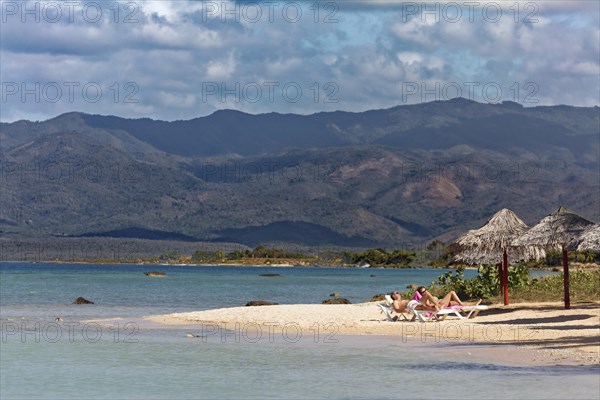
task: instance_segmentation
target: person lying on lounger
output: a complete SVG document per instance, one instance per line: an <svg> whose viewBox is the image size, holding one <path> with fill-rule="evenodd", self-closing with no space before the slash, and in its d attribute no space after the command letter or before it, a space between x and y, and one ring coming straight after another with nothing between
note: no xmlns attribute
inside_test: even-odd
<svg viewBox="0 0 600 400"><path fill-rule="evenodd" d="M434 307L426 305L416 300L402 300L399 292L395 291L389 294L393 301L392 306L394 310L398 313L402 313L410 311L412 309L422 310L434 312L439 310Z"/></svg>
<svg viewBox="0 0 600 400"><path fill-rule="evenodd" d="M468 304L463 303L454 291L451 291L442 298L441 300L435 297L423 286L419 286L414 294L412 299L418 301L427 306L434 307L439 311L444 308L455 306L464 306ZM479 305L481 301L480 299L478 302L472 305Z"/></svg>

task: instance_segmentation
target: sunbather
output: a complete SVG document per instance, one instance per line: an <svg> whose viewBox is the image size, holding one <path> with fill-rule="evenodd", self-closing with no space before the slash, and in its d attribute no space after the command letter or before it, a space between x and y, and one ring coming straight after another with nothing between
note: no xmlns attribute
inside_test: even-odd
<svg viewBox="0 0 600 400"><path fill-rule="evenodd" d="M422 310L434 312L438 310L434 307L423 304L419 301L413 299L411 300L402 300L399 292L395 291L389 294L393 301L392 306L394 310L398 313L403 313L411 310L412 309Z"/></svg>
<svg viewBox="0 0 600 400"><path fill-rule="evenodd" d="M436 311L438 311L444 308L451 307L455 305L459 306L463 306L465 305L460 299L454 291L451 291L442 298L441 300L433 296L424 286L417 287L417 289L412 299L420 302L425 305L430 307L434 307ZM473 305L477 305L480 304L481 300L479 301Z"/></svg>

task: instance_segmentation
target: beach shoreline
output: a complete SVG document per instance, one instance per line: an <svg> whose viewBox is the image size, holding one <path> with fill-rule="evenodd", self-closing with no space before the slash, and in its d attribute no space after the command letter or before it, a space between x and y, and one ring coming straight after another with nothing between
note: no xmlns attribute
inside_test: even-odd
<svg viewBox="0 0 600 400"><path fill-rule="evenodd" d="M366 336L396 336L402 340L419 341L425 344L446 344L454 346L479 345L496 347L511 346L529 349L529 357L545 364L600 366L600 302L573 303L571 310L565 310L561 302L508 305L492 305L473 319L461 319L450 317L443 321L425 323L402 321L391 322L386 319L374 302L348 305L292 304L255 307L237 307L143 317L146 321L165 326L189 328L197 338L218 335L221 330L237 332L241 336L256 337L256 332L266 335L278 335L296 337L300 334L316 335L323 340L341 335Z"/></svg>

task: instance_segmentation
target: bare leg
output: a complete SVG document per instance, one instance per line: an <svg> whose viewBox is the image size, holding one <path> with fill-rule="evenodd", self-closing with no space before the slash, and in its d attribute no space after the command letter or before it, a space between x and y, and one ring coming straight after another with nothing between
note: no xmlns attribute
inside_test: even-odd
<svg viewBox="0 0 600 400"><path fill-rule="evenodd" d="M427 291L423 293L423 298L420 303L433 307L435 311L438 311L445 307L442 303L445 300L448 295L441 301L437 302L439 301L428 292L430 291Z"/></svg>
<svg viewBox="0 0 600 400"><path fill-rule="evenodd" d="M415 307L417 310L421 310L433 312L440 311L436 307L427 305L422 303L422 304L419 305Z"/></svg>
<svg viewBox="0 0 600 400"><path fill-rule="evenodd" d="M444 308L450 306L452 301L456 302L457 304L462 306L463 304L461 300L459 298L454 291L450 291L444 298L440 300L438 304L440 308Z"/></svg>

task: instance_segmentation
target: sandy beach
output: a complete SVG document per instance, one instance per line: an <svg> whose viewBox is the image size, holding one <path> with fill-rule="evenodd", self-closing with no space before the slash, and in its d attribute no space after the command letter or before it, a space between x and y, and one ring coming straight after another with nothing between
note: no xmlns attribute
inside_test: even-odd
<svg viewBox="0 0 600 400"><path fill-rule="evenodd" d="M592 365L600 363L600 302L575 303L570 310L565 310L562 303L534 303L508 305L492 305L473 319L461 319L451 316L442 321L421 323L403 321L391 322L386 319L374 302L349 305L321 305L315 304L263 306L259 307L238 307L146 317L147 320L165 325L185 325L207 334L214 333L216 329L240 330L245 331L281 332L294 336L301 332L333 337L337 335L398 335L407 340L419 340L425 343L473 343L495 345L511 345L526 346L538 353L540 358L550 362L562 362Z"/></svg>

